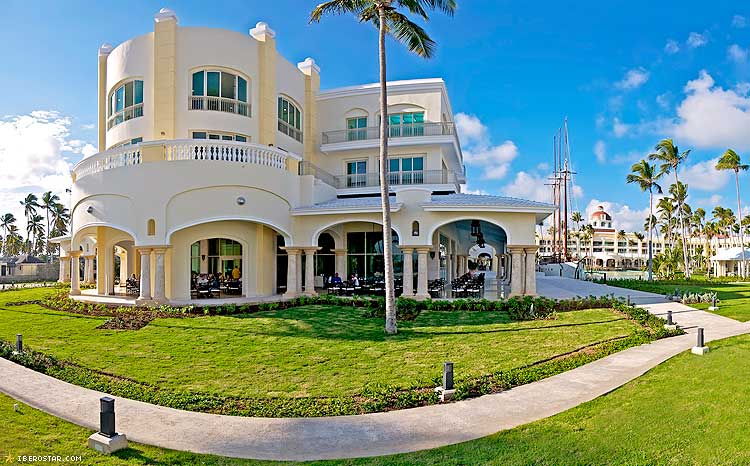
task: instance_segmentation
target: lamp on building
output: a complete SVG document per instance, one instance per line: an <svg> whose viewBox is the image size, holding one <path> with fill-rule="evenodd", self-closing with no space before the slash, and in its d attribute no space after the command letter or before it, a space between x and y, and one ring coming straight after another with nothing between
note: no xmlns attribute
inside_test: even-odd
<svg viewBox="0 0 750 466"><path fill-rule="evenodd" d="M481 248L484 248L485 246L485 241L483 235L484 234L480 231L477 235L477 239L476 241L477 245Z"/></svg>
<svg viewBox="0 0 750 466"><path fill-rule="evenodd" d="M476 236L481 233L481 229L480 222L477 220L472 220L471 225L471 236Z"/></svg>
<svg viewBox="0 0 750 466"><path fill-rule="evenodd" d="M202 261L206 262L205 261L206 259L206 255L204 254L203 254L201 256Z"/></svg>

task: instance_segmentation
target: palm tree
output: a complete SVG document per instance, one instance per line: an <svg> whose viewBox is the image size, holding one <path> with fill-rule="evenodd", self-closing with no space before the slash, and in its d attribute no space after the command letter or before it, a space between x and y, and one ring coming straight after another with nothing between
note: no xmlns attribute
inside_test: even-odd
<svg viewBox="0 0 750 466"><path fill-rule="evenodd" d="M673 213L674 215L675 207L670 197L662 197L657 204L657 210L660 215L660 217L664 233L668 242L672 243L672 237L674 222Z"/></svg>
<svg viewBox="0 0 750 466"><path fill-rule="evenodd" d="M593 250L593 245L595 233L595 228L590 224L588 224L583 227L586 236L589 240L590 251L589 255L591 264L593 270L594 263Z"/></svg>
<svg viewBox="0 0 750 466"><path fill-rule="evenodd" d="M49 260L51 263L50 245L49 240L50 236L50 216L51 212L60 199L57 195L52 193L52 191L48 191L43 193L40 206L44 209L46 218L46 236L47 240L46 245L46 252L49 256Z"/></svg>
<svg viewBox="0 0 750 466"><path fill-rule="evenodd" d="M0 251L0 255L4 249L6 254L10 254L7 252L8 244L8 232L12 226L14 226L16 219L14 215L10 213L7 213L0 216L0 226L3 230L3 247Z"/></svg>
<svg viewBox="0 0 750 466"><path fill-rule="evenodd" d="M585 228L580 232L579 236L580 240L584 243L587 243L591 238L589 231ZM592 264L592 269L593 267L593 259L589 256ZM579 249L580 251L580 247L579 245ZM585 258L585 253L584 256Z"/></svg>
<svg viewBox="0 0 750 466"><path fill-rule="evenodd" d="M432 58L435 43L423 28L413 22L403 13L399 9L405 10L420 17L426 22L429 18L426 10L438 10L450 16L455 12L456 6L455 0L330 0L319 4L311 13L309 22L319 22L324 15L333 14L353 14L360 22L373 24L378 28L379 34L380 98L380 147L379 172L382 204L385 282L385 332L392 335L397 332L392 249L392 237L388 175L388 122L386 64L386 34L390 35L396 40L406 45L410 51L424 58Z"/></svg>
<svg viewBox="0 0 750 466"><path fill-rule="evenodd" d="M53 230L57 232L58 235L63 235L67 233L70 220L70 214L68 209L64 205L57 203L52 206L52 222Z"/></svg>
<svg viewBox="0 0 750 466"><path fill-rule="evenodd" d="M27 220L27 234L30 230L28 224L33 216L37 214L36 209L40 207L37 196L33 194L28 194L24 200L19 202L24 208L24 214ZM27 242L31 242L30 235L27 239ZM29 253L31 248L29 246Z"/></svg>
<svg viewBox="0 0 750 466"><path fill-rule="evenodd" d="M685 161L690 152L690 149L681 153L678 148L671 139L664 139L658 143L655 147L656 152L649 155L649 159L661 161L660 172L664 174L674 173L675 184L679 184L678 173L678 166ZM682 242L685 273L685 278L690 278L689 259L687 253L687 242ZM681 231L683 238L685 235L685 227L684 223L682 205L678 203L678 211Z"/></svg>
<svg viewBox="0 0 750 466"><path fill-rule="evenodd" d="M11 256L19 254L21 251L22 243L22 239L18 232L18 227L14 224L10 224L8 228L4 243L5 251L6 254Z"/></svg>
<svg viewBox="0 0 750 466"><path fill-rule="evenodd" d="M737 221L740 221L741 211L741 203L739 183L739 171L747 171L750 167L750 165L742 164L739 156L733 149L727 149L720 157L715 167L718 170L733 170L735 174L737 203L738 210ZM739 229L739 239L742 250L742 269L741 276L743 277L747 276L747 272L745 254L744 239L742 229Z"/></svg>
<svg viewBox="0 0 750 466"><path fill-rule="evenodd" d="M28 251L30 255L37 252L36 246L38 246L39 238L44 237L45 232L44 228L44 224L42 222L44 218L40 215L34 214L28 219L26 228L28 237L29 247Z"/></svg>
<svg viewBox="0 0 750 466"><path fill-rule="evenodd" d="M576 230L580 230L580 224L583 220L582 214L578 211L574 211L571 216L571 220L576 223Z"/></svg>
<svg viewBox="0 0 750 466"><path fill-rule="evenodd" d="M653 250L652 241L654 224L653 207L653 193L655 189L657 193L662 193L662 188L657 182L662 173L656 171L655 166L651 165L646 160L642 160L631 167L631 173L626 176L627 183L637 183L642 191L649 191L649 196L650 216L647 220L649 237L648 242L649 255L648 264L648 280L653 281L653 269L652 265L653 255Z"/></svg>

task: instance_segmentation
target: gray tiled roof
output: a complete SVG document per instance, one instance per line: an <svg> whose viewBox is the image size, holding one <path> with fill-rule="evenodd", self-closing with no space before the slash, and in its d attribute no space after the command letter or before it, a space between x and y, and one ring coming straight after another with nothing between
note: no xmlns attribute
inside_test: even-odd
<svg viewBox="0 0 750 466"><path fill-rule="evenodd" d="M472 206L495 207L526 208L554 208L554 205L540 202L510 197L491 195L485 195L458 193L439 195L433 194L431 197L431 202L427 205L442 206Z"/></svg>
<svg viewBox="0 0 750 466"><path fill-rule="evenodd" d="M353 210L360 209L368 209L379 208L381 205L381 196L375 197L338 198L307 206L302 206L297 208L293 211L333 210L337 210L341 209L345 210L349 209ZM399 204L396 203L395 196L390 196L391 204L394 210L398 208Z"/></svg>

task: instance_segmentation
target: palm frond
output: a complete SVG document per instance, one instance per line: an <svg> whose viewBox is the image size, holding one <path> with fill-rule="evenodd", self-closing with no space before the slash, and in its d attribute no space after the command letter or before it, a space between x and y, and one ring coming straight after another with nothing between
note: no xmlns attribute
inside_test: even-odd
<svg viewBox="0 0 750 466"><path fill-rule="evenodd" d="M324 15L334 15L353 14L359 17L364 9L373 4L373 1L363 0L330 0L317 5L311 12L309 21L310 23L319 22Z"/></svg>

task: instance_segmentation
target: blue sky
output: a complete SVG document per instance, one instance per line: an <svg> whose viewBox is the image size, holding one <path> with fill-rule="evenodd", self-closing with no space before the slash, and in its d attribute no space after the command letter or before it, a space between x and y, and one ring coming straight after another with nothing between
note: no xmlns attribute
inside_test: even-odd
<svg viewBox="0 0 750 466"><path fill-rule="evenodd" d="M661 137L674 137L682 149L693 148L685 173L692 204L710 210L718 202L735 206L733 178L713 171L711 159L732 146L750 162L750 5L735 1L683 1L619 1L586 3L462 0L454 19L437 14L426 27L438 44L436 57L428 61L409 55L401 45L389 43L389 80L443 76L459 119L470 182L469 191L506 194L548 200L542 181L548 176L553 133L568 116L573 162L578 173L576 205L582 210L603 202L626 230L642 226L647 197L623 181L631 164L644 156ZM322 68L322 87L329 88L377 80L376 31L347 17L328 18L318 25L307 24L308 13L316 1L297 0L187 1L168 3L153 1L110 2L5 0L0 25L0 52L5 64L0 69L0 165L15 168L0 176L0 210L16 210L17 199L30 190L53 189L64 192L67 165L92 152L96 136L96 52L101 42L116 44L153 29L152 15L165 5L177 12L181 25L219 27L245 32L263 19L277 32L277 48L293 63L312 55ZM750 185L746 175L741 180L746 199L750 202Z"/></svg>

